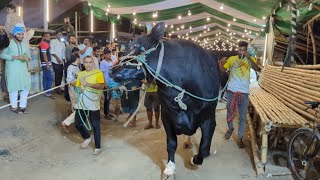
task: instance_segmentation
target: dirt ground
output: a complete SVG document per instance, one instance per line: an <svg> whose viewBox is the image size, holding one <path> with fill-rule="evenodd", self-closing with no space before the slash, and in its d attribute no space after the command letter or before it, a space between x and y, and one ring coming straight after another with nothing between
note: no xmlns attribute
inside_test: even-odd
<svg viewBox="0 0 320 180"><path fill-rule="evenodd" d="M93 143L88 149L80 150L81 137L73 125L68 129L72 132L68 135L57 125L68 116L68 104L61 96L54 100L40 96L30 100L28 105L31 115L20 115L14 114L7 109L0 110L0 153L0 178L4 180L74 180L128 180L159 180L164 169L167 159L165 132L163 128L159 129L143 130L148 118L143 107L138 115L136 128L123 128L123 124L127 114L120 115L120 123L101 119L102 143L102 153L97 156L92 155ZM227 127L225 121L226 112L224 104L219 104L216 116L217 125L211 148L211 156L206 159L201 167L192 167L189 162L192 155L192 150L184 150L182 144L185 136L179 136L179 143L176 155L177 180L214 179L234 180L243 179L257 179L251 160L250 148L243 150L237 149L235 133L233 139L225 140L224 134ZM199 129L194 137L196 148L199 144L201 132ZM290 175L282 177L273 177L268 179L291 179ZM247 147L250 147L247 141Z"/></svg>

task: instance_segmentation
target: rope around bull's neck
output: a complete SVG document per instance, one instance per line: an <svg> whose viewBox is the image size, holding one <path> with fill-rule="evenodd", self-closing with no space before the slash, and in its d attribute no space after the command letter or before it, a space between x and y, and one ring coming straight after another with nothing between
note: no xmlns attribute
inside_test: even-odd
<svg viewBox="0 0 320 180"><path fill-rule="evenodd" d="M133 57L133 59L135 59L142 63L150 74L152 75L154 79L156 79L160 82L168 87L171 87L181 92L174 98L174 101L178 103L179 107L184 110L187 110L187 106L186 105L182 100L184 96L184 94L186 94L196 99L208 102L212 102L217 100L219 96L218 96L214 98L206 98L200 97L187 91L179 86L172 83L161 75L159 70L158 72L157 72L149 66L146 60L147 55L156 50L156 48L151 48L143 53L143 54ZM159 59L160 57L164 58L163 57L163 53L162 55L160 54L165 52L164 51L160 51ZM228 85L228 83L227 83L223 89L223 91L225 90ZM161 48L164 48L164 44L161 42L160 42L162 46ZM229 78L228 82L229 82L230 78ZM159 60L158 59L158 64L159 62Z"/></svg>

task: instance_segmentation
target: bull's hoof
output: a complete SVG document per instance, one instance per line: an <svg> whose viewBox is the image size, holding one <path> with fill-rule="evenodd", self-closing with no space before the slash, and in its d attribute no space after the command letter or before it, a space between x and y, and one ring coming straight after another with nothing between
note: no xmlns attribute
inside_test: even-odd
<svg viewBox="0 0 320 180"><path fill-rule="evenodd" d="M191 165L195 166L198 165L202 165L203 161L203 158L198 157L200 156L195 155L195 156L191 158Z"/></svg>
<svg viewBox="0 0 320 180"><path fill-rule="evenodd" d="M163 171L163 175L162 179L165 180L175 180L176 170L175 165L176 164L171 161L169 161L166 166L165 170Z"/></svg>
<svg viewBox="0 0 320 180"><path fill-rule="evenodd" d="M174 174L168 175L164 174L162 180L176 180L176 174Z"/></svg>
<svg viewBox="0 0 320 180"><path fill-rule="evenodd" d="M193 146L192 142L189 142L185 141L183 145L184 149L191 149Z"/></svg>

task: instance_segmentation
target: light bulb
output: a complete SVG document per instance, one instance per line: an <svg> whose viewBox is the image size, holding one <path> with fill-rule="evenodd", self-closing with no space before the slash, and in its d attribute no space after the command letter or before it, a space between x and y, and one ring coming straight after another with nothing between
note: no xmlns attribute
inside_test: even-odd
<svg viewBox="0 0 320 180"><path fill-rule="evenodd" d="M220 10L223 10L224 6L223 2L220 7Z"/></svg>
<svg viewBox="0 0 320 180"><path fill-rule="evenodd" d="M191 16L192 15L190 10L188 10L188 16Z"/></svg>

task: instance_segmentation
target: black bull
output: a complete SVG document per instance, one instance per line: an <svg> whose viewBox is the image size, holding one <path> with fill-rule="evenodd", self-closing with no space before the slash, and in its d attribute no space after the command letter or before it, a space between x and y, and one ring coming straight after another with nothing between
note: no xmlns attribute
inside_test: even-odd
<svg viewBox="0 0 320 180"><path fill-rule="evenodd" d="M182 101L187 105L187 110L182 110L174 99L180 92L157 81L158 89L158 93L161 105L161 116L167 137L167 143L168 161L175 162L174 157L177 146L177 135L183 134L192 136L200 126L202 134L198 155L193 156L193 163L198 165L202 164L204 158L210 156L210 147L216 124L215 117L215 112L217 101L209 102L202 101L185 94ZM219 79L219 73L218 64L215 58L208 52L191 41L174 39L175 40L163 41L164 47L164 56L160 74L175 85L177 85L189 92L200 97L212 99L218 97L220 84ZM158 41L163 37L164 31L164 24L159 22L152 30L152 34L141 37L133 41L129 46L130 50L136 54L142 53L143 48L147 50L158 45L156 50L147 55L146 60L150 67L156 71L161 45ZM128 80L140 80L144 78L143 70L129 65L124 65L113 69L111 76L117 81L122 82ZM147 78L150 82L153 78L148 72Z"/></svg>

